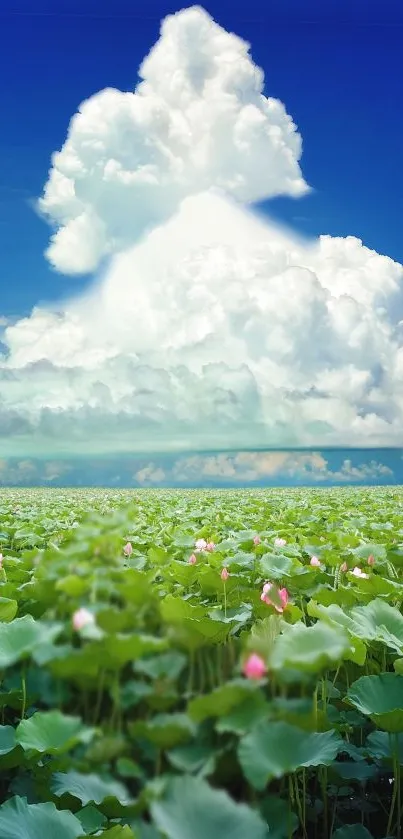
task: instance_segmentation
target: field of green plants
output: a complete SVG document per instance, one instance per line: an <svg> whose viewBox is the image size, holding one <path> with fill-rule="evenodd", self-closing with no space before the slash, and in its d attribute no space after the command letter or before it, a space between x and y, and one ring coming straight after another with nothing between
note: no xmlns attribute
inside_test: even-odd
<svg viewBox="0 0 403 839"><path fill-rule="evenodd" d="M340 489L323 490L192 491L2 490L0 496L0 839L75 839L87 836L119 839L379 839L402 836L403 691L403 489Z"/></svg>

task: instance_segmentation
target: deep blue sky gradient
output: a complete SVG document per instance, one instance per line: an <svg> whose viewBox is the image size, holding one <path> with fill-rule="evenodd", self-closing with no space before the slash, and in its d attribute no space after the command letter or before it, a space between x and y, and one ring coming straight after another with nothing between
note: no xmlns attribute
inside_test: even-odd
<svg viewBox="0 0 403 839"><path fill-rule="evenodd" d="M368 246L403 262L403 168L401 162L403 123L403 3L399 0L307 0L303 3L296 0L206 0L205 8L223 25L251 42L253 59L265 70L267 94L281 99L302 133L304 148L302 163L304 177L316 191L299 201L282 198L264 205L271 214L307 234L356 235ZM43 255L50 234L47 225L36 215L32 205L46 182L51 153L63 145L68 123L81 101L107 85L131 90L137 83L137 67L157 38L160 18L189 4L153 0L4 0L0 10L0 63L2 123L0 142L0 210L1 278L0 315L27 315L37 302L56 301L88 283L88 279L63 278L49 270Z"/></svg>

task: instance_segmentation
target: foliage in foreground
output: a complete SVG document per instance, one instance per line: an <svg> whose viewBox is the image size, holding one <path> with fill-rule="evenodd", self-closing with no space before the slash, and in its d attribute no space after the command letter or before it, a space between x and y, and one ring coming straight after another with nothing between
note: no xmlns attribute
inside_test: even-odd
<svg viewBox="0 0 403 839"><path fill-rule="evenodd" d="M1 589L0 594L0 761L1 777L0 836L4 839L75 839L89 835L112 839L284 839L302 837L364 839L400 836L402 815L401 768L403 761L403 558L402 493L396 489L348 490L223 492L99 492L3 491L0 506Z"/></svg>

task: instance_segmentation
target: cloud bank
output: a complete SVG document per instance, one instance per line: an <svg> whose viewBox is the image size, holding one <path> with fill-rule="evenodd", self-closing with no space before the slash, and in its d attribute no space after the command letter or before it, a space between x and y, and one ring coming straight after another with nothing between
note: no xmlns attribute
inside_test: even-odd
<svg viewBox="0 0 403 839"><path fill-rule="evenodd" d="M194 6L164 20L158 41L140 67L140 81L134 93L105 89L82 104L70 124L65 145L54 157L40 208L55 228L46 257L58 272L76 274L98 271L90 286L54 311L43 307L4 329L2 340L8 350L0 365L0 455L81 453L209 450L297 446L402 445L403 437L402 265L365 247L359 239L323 237L309 243L253 213L249 204L275 195L302 196L308 189L300 169L301 137L282 103L263 94L263 72L253 64L247 43L219 27L202 9Z"/></svg>
<svg viewBox="0 0 403 839"><path fill-rule="evenodd" d="M0 486L99 486L144 488L169 487L214 487L309 486L316 487L338 485L390 485L402 483L401 450L383 452L341 451L335 452L302 452L240 452L209 454L190 454L186 456L166 455L157 456L151 460L146 457L120 456L101 458L72 458L56 461L41 459L0 459Z"/></svg>

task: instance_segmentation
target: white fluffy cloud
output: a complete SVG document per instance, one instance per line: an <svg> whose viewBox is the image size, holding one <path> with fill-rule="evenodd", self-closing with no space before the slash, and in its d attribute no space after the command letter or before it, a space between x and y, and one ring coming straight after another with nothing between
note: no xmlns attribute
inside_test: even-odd
<svg viewBox="0 0 403 839"><path fill-rule="evenodd" d="M158 484L164 481L166 477L166 473L162 467L158 466L151 462L148 465L139 470L133 475L133 479L137 481L141 484L147 486L147 485Z"/></svg>
<svg viewBox="0 0 403 839"><path fill-rule="evenodd" d="M50 484L57 481L71 471L71 465L65 462L49 461L41 463L37 461L26 459L14 462L6 459L0 459L0 486L18 485L25 486L31 486L35 485L39 482Z"/></svg>
<svg viewBox="0 0 403 839"><path fill-rule="evenodd" d="M315 483L342 482L349 483L391 478L394 474L389 467L373 460L356 466L349 459L345 459L339 470L332 470L326 458L319 452L240 452L235 454L201 455L179 458L172 469L172 475L175 481L193 483L205 479L233 482L248 482L269 481L275 479L305 481L310 484ZM149 467L150 474L155 473L151 463ZM150 479L158 482L158 478Z"/></svg>
<svg viewBox="0 0 403 839"><path fill-rule="evenodd" d="M250 202L280 194L299 196L308 190L298 164L301 154L301 138L281 101L263 96L264 73L252 62L247 42L221 28L200 7L193 7L166 18L162 24L160 38L139 68L141 81L134 92L105 89L84 102L70 124L67 139L61 151L53 155L52 167L40 207L57 227L48 252L49 259L58 270L73 274L95 270L102 257L132 244L136 237L168 218L177 208L184 197L215 187L243 202Z"/></svg>
<svg viewBox="0 0 403 839"><path fill-rule="evenodd" d="M244 204L279 193L297 196L306 188L299 167L301 140L281 103L262 96L262 72L254 66L244 42L220 29L202 9L191 8L165 20L160 39L139 70L143 80L133 94L106 90L84 103L71 123L65 146L55 157L41 207L57 226L48 257L57 269L72 273L94 269L107 253L112 257L91 286L54 312L43 308L3 330L8 354L0 365L0 455L73 452L203 450L302 445L401 445L403 441L403 336L401 325L403 266L366 248L358 239L324 237L309 243L253 214Z"/></svg>

